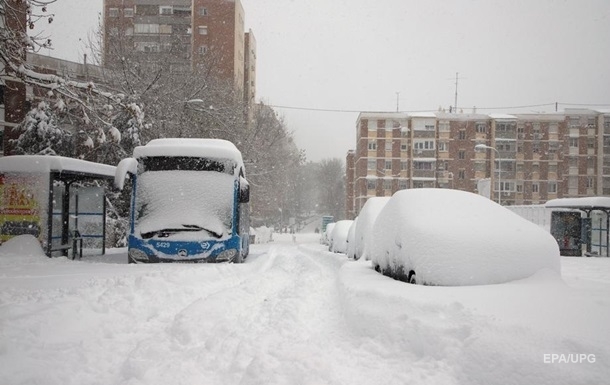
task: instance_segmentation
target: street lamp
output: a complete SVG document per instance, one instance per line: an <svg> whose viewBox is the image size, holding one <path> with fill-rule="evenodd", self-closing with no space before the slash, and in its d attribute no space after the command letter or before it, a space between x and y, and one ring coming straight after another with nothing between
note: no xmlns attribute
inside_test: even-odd
<svg viewBox="0 0 610 385"><path fill-rule="evenodd" d="M495 151L497 155L498 159L498 182L499 186L498 193L498 204L502 205L501 204L501 193L502 189L501 180L501 161L499 152L496 148L482 144L477 144L474 148L476 152L477 151L487 150L487 149ZM493 184L492 187L493 189Z"/></svg>

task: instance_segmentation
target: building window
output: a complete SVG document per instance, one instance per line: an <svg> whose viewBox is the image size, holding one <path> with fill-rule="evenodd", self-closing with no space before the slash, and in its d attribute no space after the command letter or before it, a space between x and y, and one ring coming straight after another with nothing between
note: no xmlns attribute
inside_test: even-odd
<svg viewBox="0 0 610 385"><path fill-rule="evenodd" d="M445 142L439 142L438 145L438 151L441 152L446 152L447 150L447 143Z"/></svg>
<svg viewBox="0 0 610 385"><path fill-rule="evenodd" d="M208 48L207 45L203 45L198 47L198 53L201 54L205 54L208 52Z"/></svg>
<svg viewBox="0 0 610 385"><path fill-rule="evenodd" d="M458 159L465 159L465 150L459 150L458 153Z"/></svg>
<svg viewBox="0 0 610 385"><path fill-rule="evenodd" d="M486 124L484 123L477 123L476 126L476 132L479 133L486 133Z"/></svg>
<svg viewBox="0 0 610 385"><path fill-rule="evenodd" d="M135 24L134 27L134 32L137 34L158 34L159 32L159 24Z"/></svg>
<svg viewBox="0 0 610 385"><path fill-rule="evenodd" d="M386 190L390 190L392 187L392 180L390 179L384 179L383 182L383 188Z"/></svg>
<svg viewBox="0 0 610 385"><path fill-rule="evenodd" d="M181 17L187 17L191 16L191 6L189 5L179 6L181 5L174 5L173 8L173 15Z"/></svg>
<svg viewBox="0 0 610 385"><path fill-rule="evenodd" d="M589 149L594 149L595 147L595 138L587 138L587 145Z"/></svg>
<svg viewBox="0 0 610 385"><path fill-rule="evenodd" d="M464 169L460 169L458 172L458 179L463 180L465 179L465 171Z"/></svg>
<svg viewBox="0 0 610 385"><path fill-rule="evenodd" d="M124 8L123 12L124 16L124 17L128 18L132 18L134 16L134 12L133 8Z"/></svg>
<svg viewBox="0 0 610 385"><path fill-rule="evenodd" d="M416 141L418 142L414 142L413 147L415 151L420 150L418 151L425 150L434 150L435 148L434 143L436 142L432 141Z"/></svg>
<svg viewBox="0 0 610 385"><path fill-rule="evenodd" d="M465 130L460 130L458 134L458 139L461 140L465 140L466 138L466 134Z"/></svg>
<svg viewBox="0 0 610 385"><path fill-rule="evenodd" d="M450 126L449 122L439 122L439 131L442 132L449 132L450 130Z"/></svg>
<svg viewBox="0 0 610 385"><path fill-rule="evenodd" d="M172 15L173 13L173 7L171 6L159 6L159 14L164 15Z"/></svg>
<svg viewBox="0 0 610 385"><path fill-rule="evenodd" d="M551 193L557 193L557 182L548 182L548 192Z"/></svg>
<svg viewBox="0 0 610 385"><path fill-rule="evenodd" d="M539 184L537 183L533 183L532 186L532 192L534 193L538 193L539 191Z"/></svg>
<svg viewBox="0 0 610 385"><path fill-rule="evenodd" d="M108 12L108 16L112 18L117 18L119 15L119 9L117 8L109 8Z"/></svg>
<svg viewBox="0 0 610 385"><path fill-rule="evenodd" d="M376 189L376 181L372 179L367 179L367 188L368 190L372 190Z"/></svg>
<svg viewBox="0 0 610 385"><path fill-rule="evenodd" d="M569 117L569 126L572 127L579 127L580 125L580 117Z"/></svg>
<svg viewBox="0 0 610 385"><path fill-rule="evenodd" d="M407 189L407 182L404 180L400 180L399 183L399 189L403 190L406 189Z"/></svg>
<svg viewBox="0 0 610 385"><path fill-rule="evenodd" d="M133 36L134 32L134 31L133 27L127 27L125 30L125 36Z"/></svg>
<svg viewBox="0 0 610 385"><path fill-rule="evenodd" d="M208 27L206 26L199 26L198 29L198 34L201 35L207 35L208 33Z"/></svg>
<svg viewBox="0 0 610 385"><path fill-rule="evenodd" d="M413 164L413 168L416 170L433 170L434 168L434 163L432 162L422 162L414 161Z"/></svg>
<svg viewBox="0 0 610 385"><path fill-rule="evenodd" d="M570 139L569 137L569 146L577 148L578 146L578 138L571 137Z"/></svg>
<svg viewBox="0 0 610 385"><path fill-rule="evenodd" d="M376 141L369 141L368 144L368 150L371 151L376 150L377 146L377 145Z"/></svg>
<svg viewBox="0 0 610 385"><path fill-rule="evenodd" d="M376 160L372 159L369 159L367 162L367 169L370 170L375 170L376 168Z"/></svg>
<svg viewBox="0 0 610 385"><path fill-rule="evenodd" d="M408 169L408 165L407 161L401 161L400 163L400 167L401 171L404 171Z"/></svg>
<svg viewBox="0 0 610 385"><path fill-rule="evenodd" d="M550 123L549 126L549 133L552 134L557 134L558 132L558 124L556 123Z"/></svg>
<svg viewBox="0 0 610 385"><path fill-rule="evenodd" d="M385 163L385 169L387 170L391 170L392 168L392 161L388 160L386 160Z"/></svg>
<svg viewBox="0 0 610 385"><path fill-rule="evenodd" d="M199 16L206 16L208 15L208 11L207 8L203 7L200 7L198 11Z"/></svg>
<svg viewBox="0 0 610 385"><path fill-rule="evenodd" d="M523 185L521 184L517 184L516 186L516 190L518 193L522 193L523 191Z"/></svg>
<svg viewBox="0 0 610 385"><path fill-rule="evenodd" d="M592 177L587 177L586 184L586 188L593 188L594 186L594 178Z"/></svg>
<svg viewBox="0 0 610 385"><path fill-rule="evenodd" d="M160 25L159 28L159 33L164 34L171 34L172 32L172 25Z"/></svg>
<svg viewBox="0 0 610 385"><path fill-rule="evenodd" d="M387 151L391 151L392 149L392 142L388 140L385 143L385 150Z"/></svg>

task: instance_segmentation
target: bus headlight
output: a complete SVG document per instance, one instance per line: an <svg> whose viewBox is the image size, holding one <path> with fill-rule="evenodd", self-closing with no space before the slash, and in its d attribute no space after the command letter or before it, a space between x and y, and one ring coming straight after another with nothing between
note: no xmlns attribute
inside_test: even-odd
<svg viewBox="0 0 610 385"><path fill-rule="evenodd" d="M229 249L222 252L216 257L216 261L219 262L224 262L232 260L235 256L237 252L237 250L233 249Z"/></svg>
<svg viewBox="0 0 610 385"><path fill-rule="evenodd" d="M128 254L131 259L135 261L148 261L149 259L148 255L143 251L139 249L133 248L134 249L129 249Z"/></svg>

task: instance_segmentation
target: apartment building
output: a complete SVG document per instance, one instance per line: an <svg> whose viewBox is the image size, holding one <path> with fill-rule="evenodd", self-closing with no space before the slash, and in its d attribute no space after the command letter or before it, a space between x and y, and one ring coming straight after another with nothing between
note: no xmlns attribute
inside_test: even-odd
<svg viewBox="0 0 610 385"><path fill-rule="evenodd" d="M109 65L121 58L122 53L132 53L146 55L148 65L154 66L162 64L171 71L184 72L195 71L212 75L218 79L232 81L236 90L246 101L250 100L255 89L255 71L256 45L252 30L245 34L244 27L245 12L239 0L104 0L104 64Z"/></svg>
<svg viewBox="0 0 610 385"><path fill-rule="evenodd" d="M449 188L478 193L482 180L492 186L489 196L504 205L520 205L539 204L555 198L610 195L610 110L566 109L563 113L543 114L461 114L440 112L415 114L362 112L358 115L356 149L347 154L347 180L346 213L349 218L354 218L370 196L390 196L399 189L416 188Z"/></svg>

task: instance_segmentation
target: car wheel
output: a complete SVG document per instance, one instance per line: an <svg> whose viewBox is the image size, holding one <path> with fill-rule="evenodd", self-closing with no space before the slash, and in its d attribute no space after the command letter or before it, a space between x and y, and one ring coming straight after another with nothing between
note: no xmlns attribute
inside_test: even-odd
<svg viewBox="0 0 610 385"><path fill-rule="evenodd" d="M409 278L408 282L411 284L417 284L417 280L415 272L412 271L409 276Z"/></svg>

